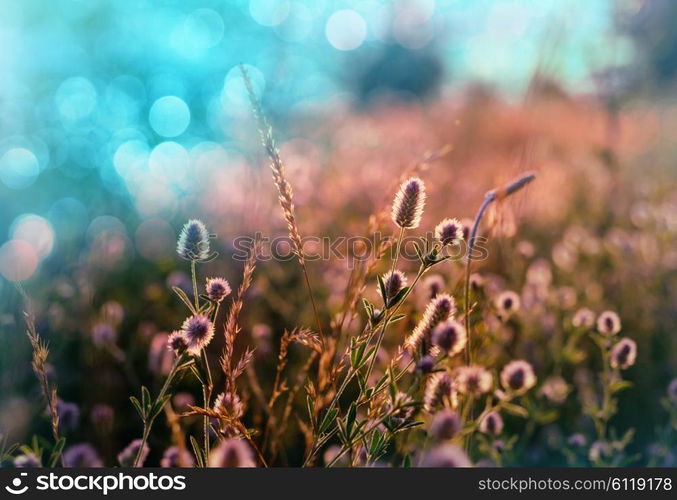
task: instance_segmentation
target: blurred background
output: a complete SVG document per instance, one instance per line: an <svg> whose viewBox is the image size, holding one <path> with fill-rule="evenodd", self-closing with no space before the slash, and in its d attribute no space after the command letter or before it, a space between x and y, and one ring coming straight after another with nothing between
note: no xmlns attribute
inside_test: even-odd
<svg viewBox="0 0 677 500"><path fill-rule="evenodd" d="M436 168L442 177L431 185L430 213L471 217L485 190L527 169L539 169L539 184L501 217L499 266L519 242L502 240L518 232L534 246L533 255L548 258L565 285L575 289L579 304L617 309L627 326L639 332L641 373L632 375L643 390L632 393L618 419L638 428L637 452L645 453L663 416L658 402L677 366L674 335L677 257L675 253L675 147L677 68L677 2L670 0L190 0L92 2L83 0L0 0L0 307L0 425L22 440L37 429L48 435L29 365L30 347L23 334L20 301L12 282L21 282L36 302L40 332L50 341L61 398L79 403L83 423L98 403L126 413L106 443L108 458L139 432L127 399L138 381L161 371L147 355L156 333L176 329L185 315L167 285L187 286L187 267L175 256L175 239L185 219L199 216L219 237L215 244L223 258L205 268L238 283L242 265L229 259L234 237L260 231L273 235L286 233L237 64L245 64L278 137L295 193L304 234L362 234L368 216L390 192L390 177L428 152L448 144L454 149ZM312 324L293 264L265 264L244 327L248 336L271 324L273 338L297 321ZM345 264L323 263L313 269L327 311L340 304ZM118 343L124 354L103 352L88 340L94 324L116 313ZM595 240L609 254L578 257L580 238ZM84 424L73 431L76 440L97 441L96 431Z"/></svg>

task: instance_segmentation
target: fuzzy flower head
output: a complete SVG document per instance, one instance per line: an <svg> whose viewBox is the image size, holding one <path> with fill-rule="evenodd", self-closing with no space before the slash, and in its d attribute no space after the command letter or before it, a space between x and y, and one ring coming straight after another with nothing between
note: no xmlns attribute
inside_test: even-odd
<svg viewBox="0 0 677 500"><path fill-rule="evenodd" d="M469 395L478 396L488 392L491 390L493 383L493 376L484 367L477 365L459 367L456 376L456 382L459 392Z"/></svg>
<svg viewBox="0 0 677 500"><path fill-rule="evenodd" d="M421 464L422 467L443 467L447 468L464 467L471 467L472 463L464 450L456 445L450 444L444 444L431 449L424 457Z"/></svg>
<svg viewBox="0 0 677 500"><path fill-rule="evenodd" d="M467 341L466 331L463 325L453 319L449 319L438 324L434 329L432 333L432 343L444 352L450 357L459 353L465 348Z"/></svg>
<svg viewBox="0 0 677 500"><path fill-rule="evenodd" d="M210 252L210 235L204 223L196 219L191 219L182 228L177 244L177 252L180 257L186 260L191 261L203 262L209 260L214 256Z"/></svg>
<svg viewBox="0 0 677 500"><path fill-rule="evenodd" d="M435 414L431 423L429 433L434 440L441 441L451 439L460 431L462 427L459 415L454 411L450 409L443 409Z"/></svg>
<svg viewBox="0 0 677 500"><path fill-rule="evenodd" d="M428 339L434 328L440 323L450 318L456 311L456 307L455 300L449 295L444 293L439 295L428 304L422 318L417 325L412 333L405 341L405 347L412 353L416 351L424 339Z"/></svg>
<svg viewBox="0 0 677 500"><path fill-rule="evenodd" d="M256 463L253 453L250 447L243 439L231 438L222 441L219 446L213 449L209 456L208 463L209 467L222 468L234 468L255 467Z"/></svg>
<svg viewBox="0 0 677 500"><path fill-rule="evenodd" d="M117 332L113 325L107 322L98 322L92 327L91 334L92 341L95 346L99 348L105 347L115 343L117 339Z"/></svg>
<svg viewBox="0 0 677 500"><path fill-rule="evenodd" d="M57 401L57 412L59 420L59 428L64 429L73 430L77 428L80 416L80 410L76 403L67 402L59 399Z"/></svg>
<svg viewBox="0 0 677 500"><path fill-rule="evenodd" d="M225 392L218 395L214 404L213 410L218 413L220 413L229 417L236 419L242 416L243 412L242 404L240 399L236 394L232 394L229 392Z"/></svg>
<svg viewBox="0 0 677 500"><path fill-rule="evenodd" d="M90 443L80 443L67 448L63 453L63 459L65 467L84 467L88 468L103 467L104 464L96 450Z"/></svg>
<svg viewBox="0 0 677 500"><path fill-rule="evenodd" d="M431 300L435 298L443 290L445 285L444 280L440 274L434 274L430 275L424 279L422 284L428 299Z"/></svg>
<svg viewBox="0 0 677 500"><path fill-rule="evenodd" d="M219 303L227 296L231 293L231 288L227 280L218 277L216 278L208 278L206 281L206 293L210 300Z"/></svg>
<svg viewBox="0 0 677 500"><path fill-rule="evenodd" d="M495 305L500 314L503 318L507 318L514 313L519 310L520 306L520 298L515 292L511 291L504 291L499 294L495 300Z"/></svg>
<svg viewBox="0 0 677 500"><path fill-rule="evenodd" d="M194 460L192 454L186 450L182 449L177 446L172 446L167 448L164 453L160 463L162 468L171 468L180 467L189 468L194 466Z"/></svg>
<svg viewBox="0 0 677 500"><path fill-rule="evenodd" d="M407 284L407 279L404 273L398 270L386 273L383 277L383 281L386 295L383 299L387 303L395 297ZM381 291L379 286L379 295L382 295Z"/></svg>
<svg viewBox="0 0 677 500"><path fill-rule="evenodd" d="M501 434L504 425L503 420L499 413L495 411L491 411L483 416L480 421L479 429L482 433L490 435L497 436Z"/></svg>
<svg viewBox="0 0 677 500"><path fill-rule="evenodd" d="M551 376L546 379L541 387L540 392L543 396L551 402L557 404L562 404L566 399L570 391L569 385L566 382L561 376Z"/></svg>
<svg viewBox="0 0 677 500"><path fill-rule="evenodd" d="M595 313L591 310L587 308L580 308L574 315L572 319L572 325L577 328L591 328L595 323Z"/></svg>
<svg viewBox="0 0 677 500"><path fill-rule="evenodd" d="M183 331L173 331L169 336L167 342L169 349L179 354L183 353L183 351L187 349L188 345L188 341L186 336Z"/></svg>
<svg viewBox="0 0 677 500"><path fill-rule="evenodd" d="M605 311L600 314L597 320L597 330L603 335L608 336L612 336L617 334L621 329L621 321L617 313L610 311Z"/></svg>
<svg viewBox="0 0 677 500"><path fill-rule="evenodd" d="M610 363L612 368L617 369L617 368L626 369L635 364L637 353L637 347L635 342L628 338L623 338L611 348L610 357Z"/></svg>
<svg viewBox="0 0 677 500"><path fill-rule="evenodd" d="M435 237L443 246L461 243L464 238L462 223L456 219L446 218L439 223L435 228Z"/></svg>
<svg viewBox="0 0 677 500"><path fill-rule="evenodd" d="M422 180L416 177L412 177L403 183L400 187L396 195L392 208L392 219L399 227L407 229L415 228L419 226L425 203L426 194L425 191L425 186Z"/></svg>
<svg viewBox="0 0 677 500"><path fill-rule="evenodd" d="M132 467L142 444L142 439L135 439L124 449L117 455L118 462L124 467ZM144 444L136 467L142 467L150 451L150 449L147 444Z"/></svg>
<svg viewBox="0 0 677 500"><path fill-rule="evenodd" d="M187 344L187 349L190 354L195 355L199 355L202 349L207 346L213 337L214 333L214 325L205 315L200 314L189 317L185 320L182 326L181 331L185 337Z"/></svg>
<svg viewBox="0 0 677 500"><path fill-rule="evenodd" d="M40 459L32 453L28 452L17 456L14 458L13 463L15 468L37 468L42 466Z"/></svg>
<svg viewBox="0 0 677 500"><path fill-rule="evenodd" d="M506 391L519 395L524 393L533 387L536 383L536 378L531 364L523 360L515 360L508 363L503 369L500 376L502 385Z"/></svg>
<svg viewBox="0 0 677 500"><path fill-rule="evenodd" d="M424 410L429 413L432 413L447 401L451 402L451 406L455 407L456 398L453 380L449 374L445 372L437 372L430 377L426 385L423 401L424 403Z"/></svg>

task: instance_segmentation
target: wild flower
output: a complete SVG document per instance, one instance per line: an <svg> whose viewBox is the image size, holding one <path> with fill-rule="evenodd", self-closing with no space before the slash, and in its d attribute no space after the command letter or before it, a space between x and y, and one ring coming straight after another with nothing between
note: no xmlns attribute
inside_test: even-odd
<svg viewBox="0 0 677 500"><path fill-rule="evenodd" d="M35 468L42 467L42 463L36 455L30 452L19 455L13 459L13 463L16 468Z"/></svg>
<svg viewBox="0 0 677 500"><path fill-rule="evenodd" d="M195 399L193 395L187 392L179 392L173 396L172 401L173 405L177 410L182 412L187 411L189 406L195 406Z"/></svg>
<svg viewBox="0 0 677 500"><path fill-rule="evenodd" d="M153 335L148 352L148 368L152 373L166 375L169 371L174 357L169 353L167 348L168 344L168 333L160 332Z"/></svg>
<svg viewBox="0 0 677 500"><path fill-rule="evenodd" d="M511 291L503 291L495 300L495 304L496 308L503 319L506 319L520 309L520 298L515 292Z"/></svg>
<svg viewBox="0 0 677 500"><path fill-rule="evenodd" d="M612 368L626 369L635 364L637 353L637 345L632 339L626 338L622 338L611 348L610 355L610 363Z"/></svg>
<svg viewBox="0 0 677 500"><path fill-rule="evenodd" d="M115 343L117 339L117 332L113 325L107 322L98 322L92 327L91 334L92 341L95 346L101 348Z"/></svg>
<svg viewBox="0 0 677 500"><path fill-rule="evenodd" d="M187 337L183 331L173 331L168 337L167 344L169 349L179 354L186 350L188 346L188 342Z"/></svg>
<svg viewBox="0 0 677 500"><path fill-rule="evenodd" d="M206 281L206 285L205 287L206 293L210 300L219 303L227 296L231 293L231 288L227 280L218 277L216 278L208 278Z"/></svg>
<svg viewBox="0 0 677 500"><path fill-rule="evenodd" d="M588 452L588 457L590 461L594 463L599 462L604 459L609 457L614 453L610 444L602 441L595 441L591 446Z"/></svg>
<svg viewBox="0 0 677 500"><path fill-rule="evenodd" d="M507 392L517 395L525 393L536 384L536 378L532 366L527 362L523 360L514 360L505 365L501 372L500 376L502 385Z"/></svg>
<svg viewBox="0 0 677 500"><path fill-rule="evenodd" d="M582 448L586 446L587 440L583 434L579 433L575 433L568 437L567 442L570 446L577 448Z"/></svg>
<svg viewBox="0 0 677 500"><path fill-rule="evenodd" d="M456 374L455 381L459 392L467 395L478 396L490 391L493 384L493 376L484 367L477 365L471 365L458 368Z"/></svg>
<svg viewBox="0 0 677 500"><path fill-rule="evenodd" d="M196 219L190 219L183 227L180 233L177 243L177 252L179 256L185 260L197 262L201 262L208 261L213 256L210 252L210 235L204 223Z"/></svg>
<svg viewBox="0 0 677 500"><path fill-rule="evenodd" d="M429 339L431 332L439 323L448 319L456 312L456 307L455 300L449 294L440 294L428 304L422 318L417 325L412 333L405 341L405 347L411 352L415 352L421 344L424 339Z"/></svg>
<svg viewBox="0 0 677 500"><path fill-rule="evenodd" d="M597 329L600 334L607 336L612 336L617 334L621 329L621 321L617 313L610 311L603 311L597 319Z"/></svg>
<svg viewBox="0 0 677 500"><path fill-rule="evenodd" d="M243 413L243 407L240 399L238 395L229 392L225 392L218 395L215 401L213 409L217 412L235 419L240 418Z"/></svg>
<svg viewBox="0 0 677 500"><path fill-rule="evenodd" d="M434 299L444 288L445 283L441 275L437 274L433 274L426 277L422 282L423 288L426 292L427 299L430 300Z"/></svg>
<svg viewBox="0 0 677 500"><path fill-rule="evenodd" d="M587 308L580 308L574 315L572 319L572 325L577 328L591 328L595 323L595 313L591 310Z"/></svg>
<svg viewBox="0 0 677 500"><path fill-rule="evenodd" d="M407 279L404 273L398 270L394 270L386 273L383 277L384 288L387 296L382 298L387 305L407 284ZM381 296L380 287L378 291Z"/></svg>
<svg viewBox="0 0 677 500"><path fill-rule="evenodd" d="M463 228L461 223L457 219L447 218L443 220L436 226L434 231L435 237L443 246L461 243L464 238Z"/></svg>
<svg viewBox="0 0 677 500"><path fill-rule="evenodd" d="M90 443L79 443L66 449L63 454L64 466L67 467L86 467L88 468L103 467L103 462L95 448Z"/></svg>
<svg viewBox="0 0 677 500"><path fill-rule="evenodd" d="M111 300L103 304L101 308L101 314L102 318L105 322L109 323L114 326L118 326L123 321L125 313L123 306L119 302Z"/></svg>
<svg viewBox="0 0 677 500"><path fill-rule="evenodd" d="M557 404L562 404L566 399L570 391L569 385L566 382L561 376L551 376L544 381L540 391L543 396L551 402Z"/></svg>
<svg viewBox="0 0 677 500"><path fill-rule="evenodd" d="M436 346L450 357L459 353L465 348L467 341L467 337L465 329L461 323L451 319L438 324L433 330L432 335L432 344Z"/></svg>
<svg viewBox="0 0 677 500"><path fill-rule="evenodd" d="M403 420L407 420L411 419L414 413L415 409L413 398L407 394L399 391L395 396L394 400L388 405L390 409L390 415L391 417Z"/></svg>
<svg viewBox="0 0 677 500"><path fill-rule="evenodd" d="M450 375L446 372L437 372L428 379L425 389L423 401L425 411L429 413L433 413L448 400L451 404L453 409L456 405L456 397L455 393L454 382Z"/></svg>
<svg viewBox="0 0 677 500"><path fill-rule="evenodd" d="M464 218L460 221L463 240L467 242L468 242L471 235L471 233L473 225L473 220L472 220L468 218Z"/></svg>
<svg viewBox="0 0 677 500"><path fill-rule="evenodd" d="M73 430L77 428L79 423L80 413L79 407L74 403L66 402L58 398L57 405L57 411L59 418L59 425L60 429Z"/></svg>
<svg viewBox="0 0 677 500"><path fill-rule="evenodd" d="M419 226L425 203L426 195L425 186L422 180L416 177L411 177L401 185L395 197L392 208L392 219L400 228L409 229L417 228Z"/></svg>
<svg viewBox="0 0 677 500"><path fill-rule="evenodd" d="M471 467L472 463L465 451L461 448L452 444L443 444L433 448L427 453L425 455L421 463L421 467L447 467L451 468L458 467Z"/></svg>
<svg viewBox="0 0 677 500"><path fill-rule="evenodd" d="M462 427L461 421L459 415L451 409L445 408L435 414L430 425L429 433L432 438L438 441L451 439L459 433Z"/></svg>
<svg viewBox="0 0 677 500"><path fill-rule="evenodd" d="M188 450L180 448L179 446L171 446L165 450L160 462L161 467L166 468L174 468L178 467L189 468L194 466L194 459L192 455Z"/></svg>
<svg viewBox="0 0 677 500"><path fill-rule="evenodd" d="M435 358L430 355L426 355L421 357L421 358L417 364L417 368L421 373L426 374L431 373L434 368L435 364Z"/></svg>
<svg viewBox="0 0 677 500"><path fill-rule="evenodd" d="M90 419L96 428L102 431L109 431L112 427L114 419L114 411L112 407L106 404L95 404L90 411Z"/></svg>
<svg viewBox="0 0 677 500"><path fill-rule="evenodd" d="M469 278L469 288L476 292L480 290L481 290L485 283L483 276L477 273L472 273Z"/></svg>
<svg viewBox="0 0 677 500"><path fill-rule="evenodd" d="M501 434L503 430L504 423L502 418L499 413L495 411L491 411L482 416L480 419L479 429L482 433L490 435L497 436Z"/></svg>
<svg viewBox="0 0 677 500"><path fill-rule="evenodd" d="M224 468L237 468L256 467L256 462L251 448L244 440L236 438L231 438L220 441L222 442L210 452L208 463L209 467Z"/></svg>
<svg viewBox="0 0 677 500"><path fill-rule="evenodd" d="M150 451L150 449L147 444L143 443L142 439L135 439L116 456L120 465L124 467L129 467L134 466L135 459L141 450L139 459L136 464L136 467L142 467Z"/></svg>
<svg viewBox="0 0 677 500"><path fill-rule="evenodd" d="M198 356L203 348L207 346L213 338L214 332L214 325L207 316L201 314L197 314L186 319L182 325L181 332L185 337L187 344L187 351L194 356Z"/></svg>
<svg viewBox="0 0 677 500"><path fill-rule="evenodd" d="M668 396L669 400L676 404L677 404L677 378L675 378L669 383L667 391Z"/></svg>

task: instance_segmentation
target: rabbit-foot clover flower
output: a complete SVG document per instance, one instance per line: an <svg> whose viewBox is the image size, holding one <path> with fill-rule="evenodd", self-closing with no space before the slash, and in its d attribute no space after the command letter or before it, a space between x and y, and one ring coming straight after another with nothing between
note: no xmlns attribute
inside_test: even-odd
<svg viewBox="0 0 677 500"><path fill-rule="evenodd" d="M429 276L424 279L422 284L425 291L428 299L431 300L437 297L438 294L443 290L445 285L444 280L440 274L434 274Z"/></svg>
<svg viewBox="0 0 677 500"><path fill-rule="evenodd" d="M205 262L210 260L215 257L215 253L210 253L210 240L211 236L204 223L196 219L190 219L183 227L180 233L177 243L177 252L180 257L188 261Z"/></svg>
<svg viewBox="0 0 677 500"><path fill-rule="evenodd" d="M480 432L490 435L497 436L501 434L504 426L503 420L499 413L495 411L488 412L481 418L479 428Z"/></svg>
<svg viewBox="0 0 677 500"><path fill-rule="evenodd" d="M501 292L495 300L495 306L502 318L506 319L514 313L519 310L521 302L519 296L514 292L509 290Z"/></svg>
<svg viewBox="0 0 677 500"><path fill-rule="evenodd" d="M382 297L385 304L389 304L392 300L407 284L407 279L404 273L398 270L394 270L386 273L382 279L386 296L387 297ZM380 286L378 291L379 295L383 295Z"/></svg>
<svg viewBox="0 0 677 500"><path fill-rule="evenodd" d="M505 390L517 395L525 393L536 384L536 378L531 364L523 360L514 360L505 365L500 374L501 382Z"/></svg>
<svg viewBox="0 0 677 500"><path fill-rule="evenodd" d="M240 398L236 394L232 394L229 392L225 392L218 395L213 406L213 410L226 416L236 419L242 416L243 412L242 404Z"/></svg>
<svg viewBox="0 0 677 500"><path fill-rule="evenodd" d="M68 447L63 453L63 461L65 467L86 467L88 468L103 467L104 464L95 448L90 443L81 443Z"/></svg>
<svg viewBox="0 0 677 500"><path fill-rule="evenodd" d="M611 348L610 357L610 364L613 369L626 369L635 364L637 353L637 345L632 339L624 338L619 341Z"/></svg>
<svg viewBox="0 0 677 500"><path fill-rule="evenodd" d="M450 402L452 407L456 407L456 397L453 379L447 372L439 372L434 374L429 378L425 389L423 401L424 403L424 410L429 413L435 412L437 408L443 405L447 399Z"/></svg>
<svg viewBox="0 0 677 500"><path fill-rule="evenodd" d="M449 468L462 467L471 467L472 463L464 450L456 445L452 444L444 444L431 449L422 460L421 467L445 467Z"/></svg>
<svg viewBox="0 0 677 500"><path fill-rule="evenodd" d="M208 463L209 467L222 468L233 468L256 467L255 459L251 448L244 440L236 438L230 438L223 441L215 448L210 452Z"/></svg>
<svg viewBox="0 0 677 500"><path fill-rule="evenodd" d="M466 331L463 325L453 319L449 319L438 324L434 329L432 333L432 344L436 346L450 357L459 353L465 348L467 341Z"/></svg>
<svg viewBox="0 0 677 500"><path fill-rule="evenodd" d="M417 350L424 338L428 339L434 328L440 323L450 318L456 311L456 307L455 300L449 294L440 294L428 304L422 318L417 325L414 330L405 341L405 347L412 353Z"/></svg>
<svg viewBox="0 0 677 500"><path fill-rule="evenodd" d="M455 411L446 408L434 414L430 427L429 433L432 438L438 441L452 439L462 428L460 417Z"/></svg>
<svg viewBox="0 0 677 500"><path fill-rule="evenodd" d="M213 301L219 303L227 296L231 293L231 288L228 281L222 278L217 277L215 278L209 278L206 280L206 284L205 288L208 298Z"/></svg>
<svg viewBox="0 0 677 500"><path fill-rule="evenodd" d="M135 439L124 449L117 455L118 462L124 467L129 467L133 466L136 457L142 445L142 439ZM144 443L139 460L136 467L142 467L150 451L150 449L148 445Z"/></svg>
<svg viewBox="0 0 677 500"><path fill-rule="evenodd" d="M597 320L597 329L600 334L607 336L612 336L617 334L621 329L621 321L617 313L610 311L605 311L600 314Z"/></svg>
<svg viewBox="0 0 677 500"><path fill-rule="evenodd" d="M472 365L458 368L456 375L456 385L460 393L469 395L478 396L491 390L493 383L493 375L483 367L478 365Z"/></svg>
<svg viewBox="0 0 677 500"><path fill-rule="evenodd" d="M160 463L162 468L170 468L181 467L186 468L193 467L194 461L192 454L185 449L182 449L178 446L172 446L168 448L164 452Z"/></svg>
<svg viewBox="0 0 677 500"><path fill-rule="evenodd" d="M425 186L422 180L416 177L412 177L403 183L400 187L396 195L392 208L392 220L400 227L406 229L416 228L419 226L426 199Z"/></svg>
<svg viewBox="0 0 677 500"><path fill-rule="evenodd" d="M169 349L179 354L183 353L183 351L187 349L188 345L188 341L186 336L183 331L173 331L169 336L167 342Z"/></svg>
<svg viewBox="0 0 677 500"><path fill-rule="evenodd" d="M186 348L189 353L193 355L199 355L202 349L209 344L214 335L214 325L205 315L199 314L190 317L185 320L181 328L181 331L186 340L187 344Z"/></svg>
<svg viewBox="0 0 677 500"><path fill-rule="evenodd" d="M98 322L92 327L91 334L92 341L95 346L99 348L105 347L114 344L117 340L117 332L113 325L107 322Z"/></svg>
<svg viewBox="0 0 677 500"><path fill-rule="evenodd" d="M454 218L447 218L443 220L436 226L434 231L435 237L443 246L457 244L461 242L464 238L463 227L460 221Z"/></svg>
<svg viewBox="0 0 677 500"><path fill-rule="evenodd" d="M595 313L591 310L587 308L580 308L574 315L572 319L572 325L577 328L591 328L595 323Z"/></svg>

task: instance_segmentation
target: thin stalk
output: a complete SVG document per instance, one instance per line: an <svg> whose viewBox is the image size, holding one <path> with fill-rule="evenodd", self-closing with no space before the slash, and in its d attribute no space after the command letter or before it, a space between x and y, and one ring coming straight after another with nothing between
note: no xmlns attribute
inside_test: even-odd
<svg viewBox="0 0 677 500"><path fill-rule="evenodd" d="M199 301L197 284L196 277L196 261L191 260L191 273L193 290L194 296L195 308L196 312L199 311Z"/></svg>

